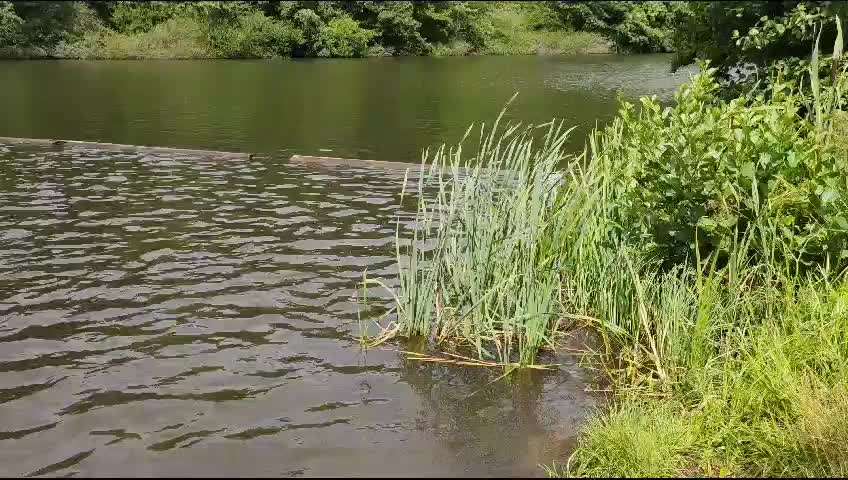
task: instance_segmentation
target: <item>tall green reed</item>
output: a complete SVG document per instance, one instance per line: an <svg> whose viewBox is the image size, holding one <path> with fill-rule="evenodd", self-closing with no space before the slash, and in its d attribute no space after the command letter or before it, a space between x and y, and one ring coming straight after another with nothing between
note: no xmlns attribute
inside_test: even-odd
<svg viewBox="0 0 848 480"><path fill-rule="evenodd" d="M432 155L425 151L419 173L416 224L412 238L407 242L397 234L396 251L399 268L398 288L394 291L396 320L386 327L378 342L397 336L427 336L436 344L471 349L481 359L494 359L505 364L531 365L541 347L552 346L560 324L562 311L560 266L561 234L569 212L562 208L560 192L564 185L558 167L570 158L563 150L570 131L554 122L538 126L515 124L502 125L503 111L489 130L482 125L478 147L474 155L464 156L463 147L471 128L459 145L449 148L442 146ZM382 281L366 278L366 284L376 284L389 288Z"/></svg>

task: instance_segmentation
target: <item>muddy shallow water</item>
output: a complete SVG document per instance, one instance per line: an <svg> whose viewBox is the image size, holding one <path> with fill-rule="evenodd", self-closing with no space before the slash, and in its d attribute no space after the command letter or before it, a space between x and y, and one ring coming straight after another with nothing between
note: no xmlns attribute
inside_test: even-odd
<svg viewBox="0 0 848 480"><path fill-rule="evenodd" d="M390 278L394 271L393 245L403 171L367 167L288 164L285 158L260 157L249 160L222 160L210 156L107 151L74 146L0 146L0 475L252 476L341 475L542 475L537 464L564 459L580 423L595 400L583 390L588 378L570 357L551 359L564 364L556 372L536 374L519 382L489 384L491 371L410 362L391 349L362 352L357 341L357 283L367 267L369 275Z"/></svg>

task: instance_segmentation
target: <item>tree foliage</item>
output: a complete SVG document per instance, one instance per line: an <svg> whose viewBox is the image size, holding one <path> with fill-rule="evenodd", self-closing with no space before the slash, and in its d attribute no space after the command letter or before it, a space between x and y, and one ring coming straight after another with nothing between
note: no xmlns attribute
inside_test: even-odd
<svg viewBox="0 0 848 480"><path fill-rule="evenodd" d="M674 67L691 63L698 59L707 60L725 76L734 67L746 64L766 67L777 62L797 62L809 56L812 45L819 31L821 32L821 46L834 45L837 29L833 20L837 14L842 19L848 18L848 2L812 1L784 1L778 2L756 1L735 1L731 2L692 2L686 10L681 10L672 39L676 52Z"/></svg>
<svg viewBox="0 0 848 480"><path fill-rule="evenodd" d="M848 17L848 2L813 1L695 2L649 1L637 2L615 1L582 2L574 1L519 2L510 6L502 2L437 1L173 1L10 1L0 1L0 48L38 49L46 53L75 44L96 46L119 33L123 42L144 44L143 36L180 27L187 29L181 37L194 39L195 49L213 56L237 57L310 56L357 56L376 51L391 55L427 55L458 44L465 53L489 52L505 42L504 36L539 32L592 32L604 37L621 52L675 52L674 67L708 59L722 77L739 64L766 66L777 60L792 61L805 58L821 26L821 44L831 46L836 34L833 16ZM504 31L502 18L517 14L522 17L522 32ZM199 30L204 33L197 38L192 32Z"/></svg>
<svg viewBox="0 0 848 480"><path fill-rule="evenodd" d="M641 2L610 1L586 2L560 1L547 3L559 22L575 30L597 32L608 38L620 51L641 53L673 51L671 40L675 21L689 7L686 3L676 2L651 1ZM541 15L549 24L551 16Z"/></svg>
<svg viewBox="0 0 848 480"><path fill-rule="evenodd" d="M375 34L373 31L363 28L354 20L348 16L342 16L329 21L326 26L322 27L320 33L319 38L322 49L319 55L338 57L362 57L366 55L369 47L369 43Z"/></svg>
<svg viewBox="0 0 848 480"><path fill-rule="evenodd" d="M99 24L99 20L92 10L83 2L52 2L30 1L11 1L11 14L5 14L11 17L17 16L20 20L19 29L14 38L16 42L26 45L53 46L61 42L77 40L87 31L97 28Z"/></svg>
<svg viewBox="0 0 848 480"><path fill-rule="evenodd" d="M181 5L177 3L160 1L142 2L118 1L111 8L110 21L117 31L124 33L137 33L149 31L158 24L162 23L180 13Z"/></svg>
<svg viewBox="0 0 848 480"><path fill-rule="evenodd" d="M792 251L800 252L801 262L847 262L848 258L848 167L843 151L833 144L833 121L848 104L844 93L848 85L848 76L842 71L837 85L822 88L817 102L800 93L801 85L795 81L778 80L772 83L768 96L763 92L726 101L714 95L721 87L715 79L716 69L710 68L677 93L674 107L664 107L654 98L643 98L640 110L626 102L610 131L616 131L618 143L609 142L610 153L625 160L635 182L628 186L627 203L628 219L623 224L640 226L642 234L662 257L678 262L692 257L696 243L705 251L729 251L753 223L765 222ZM810 112L818 110L816 115L798 116L801 107Z"/></svg>
<svg viewBox="0 0 848 480"><path fill-rule="evenodd" d="M156 35L165 30L171 31L180 26L187 29L181 37L198 42L195 49L213 56L234 57L313 56L363 56L373 48L390 55L426 55L439 48L459 43L467 46L469 53L483 51L493 38L491 14L496 7L495 2L432 1L244 1L144 2L122 1L53 2L13 1L0 10L0 39L5 39L3 46L51 52L63 45L95 46L115 41L137 44L145 43L144 36ZM198 30L205 32L198 38L192 33Z"/></svg>
<svg viewBox="0 0 848 480"><path fill-rule="evenodd" d="M10 2L4 1L0 3L0 46L9 45L16 41L22 23L22 19L15 12Z"/></svg>

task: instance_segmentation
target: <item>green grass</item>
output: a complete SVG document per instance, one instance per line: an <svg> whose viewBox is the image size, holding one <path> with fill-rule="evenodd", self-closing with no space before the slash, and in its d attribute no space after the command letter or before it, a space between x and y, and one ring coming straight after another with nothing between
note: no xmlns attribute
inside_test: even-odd
<svg viewBox="0 0 848 480"><path fill-rule="evenodd" d="M665 383L645 381L659 378L657 365L644 354L627 355L627 361L636 363L637 369L610 370L619 390L619 398L611 411L601 412L586 425L577 450L566 465L554 465L547 473L557 476L686 476L698 475L803 476L841 476L848 472L848 398L846 388L848 369L848 283L828 276L794 277L773 272L756 282L761 286L750 288L752 277L764 275L746 267L743 284L702 289L694 285L684 296L685 302L672 302L680 311L665 306L667 317L659 317L653 332L680 331L673 336L681 354L658 357L670 378ZM705 318L708 342L698 341L699 319ZM646 306L651 311L663 310L662 299ZM630 346L638 350L644 348L644 341Z"/></svg>
<svg viewBox="0 0 848 480"><path fill-rule="evenodd" d="M610 51L608 42L599 35L587 32L576 32L563 29L554 31L542 29L538 30L533 28L533 22L532 13L525 7L519 4L507 4L494 9L490 15L494 31L490 43L483 53L493 55L562 55L586 53L606 53Z"/></svg>
<svg viewBox="0 0 848 480"><path fill-rule="evenodd" d="M586 434L581 440L581 447L585 453L578 466L556 465L544 468L549 476L560 476L564 471L579 476L610 477L661 477L678 475L686 463L686 455L692 451L697 441L696 434L691 428L689 420L682 409L668 402L646 402L631 398L612 407L612 410L592 418L586 428Z"/></svg>

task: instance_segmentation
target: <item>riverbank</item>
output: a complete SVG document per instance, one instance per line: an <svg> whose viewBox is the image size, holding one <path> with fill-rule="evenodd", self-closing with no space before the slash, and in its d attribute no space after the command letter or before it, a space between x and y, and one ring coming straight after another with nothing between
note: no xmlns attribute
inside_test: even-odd
<svg viewBox="0 0 848 480"><path fill-rule="evenodd" d="M221 55L206 47L192 27L173 22L144 34L128 35L110 31L90 35L77 43L62 45L49 49L38 47L14 47L0 48L0 60L42 60L46 59L91 60L178 60L235 59L230 56ZM460 41L435 46L428 56L441 57L449 56L506 55L552 55L608 54L613 52L610 43L597 34L586 32L571 32L519 31L509 36L501 37L481 49L475 49L465 42ZM369 50L363 57L398 56L387 54L385 50L375 48ZM238 59L253 58L281 58L274 56L257 55L238 57Z"/></svg>
<svg viewBox="0 0 848 480"><path fill-rule="evenodd" d="M312 57L439 56L478 55L564 55L611 52L611 43L596 32L578 31L554 22L540 23L553 14L541 5L494 2L465 4L398 4L358 7L334 3L281 6L276 10L268 11L237 2L208 2L204 4L152 2L149 6L119 3L109 11L97 12L79 1L53 7L51 23L66 16L66 32L51 32L52 39L41 38L37 32L47 20L36 17L23 21L0 1L0 10L16 20L4 28L21 30L5 40L0 35L0 59L84 59L88 60L161 59L222 59Z"/></svg>

